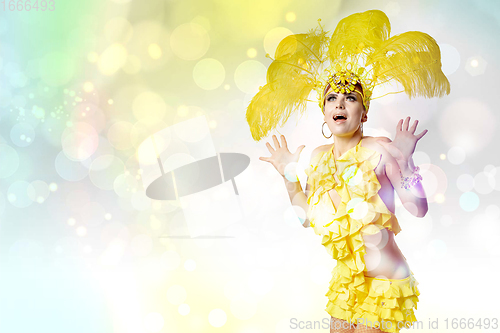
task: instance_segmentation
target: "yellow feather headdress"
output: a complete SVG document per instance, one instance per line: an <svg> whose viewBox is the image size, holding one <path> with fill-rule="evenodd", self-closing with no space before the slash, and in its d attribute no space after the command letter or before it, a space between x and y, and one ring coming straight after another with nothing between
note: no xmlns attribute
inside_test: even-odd
<svg viewBox="0 0 500 333"><path fill-rule="evenodd" d="M427 34L416 31L406 32L389 38L390 34L390 22L384 12L377 10L370 10L365 12L353 14L341 20L330 38L320 25L307 33L290 35L283 39L276 49L275 56L267 71L267 82L252 99L247 109L246 117L254 140L258 141L276 127L284 125L293 112L305 113L307 100L313 88L317 93L319 107L323 109L325 88L329 83L334 91L345 93L355 90L355 85L359 82L362 88L363 103L367 111L375 87L393 80L399 82L408 96L440 97L450 92L450 84L441 69L441 57L439 47L434 39Z"/></svg>

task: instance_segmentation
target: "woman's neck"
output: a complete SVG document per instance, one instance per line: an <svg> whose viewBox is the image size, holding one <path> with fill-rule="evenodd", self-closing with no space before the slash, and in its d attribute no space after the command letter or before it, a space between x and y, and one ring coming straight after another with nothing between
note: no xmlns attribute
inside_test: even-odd
<svg viewBox="0 0 500 333"><path fill-rule="evenodd" d="M362 134L360 132L356 132L352 137L342 137L334 136L334 154L335 158L339 158L340 157L346 152L350 149L356 146L362 138Z"/></svg>

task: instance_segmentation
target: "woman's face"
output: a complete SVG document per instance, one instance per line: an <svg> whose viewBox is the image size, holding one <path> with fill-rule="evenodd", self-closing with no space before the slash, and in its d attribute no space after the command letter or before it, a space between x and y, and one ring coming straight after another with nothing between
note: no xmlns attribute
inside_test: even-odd
<svg viewBox="0 0 500 333"><path fill-rule="evenodd" d="M337 136L352 136L360 127L361 122L365 122L367 119L362 101L361 96L358 92L354 91L350 93L343 94L334 92L330 87L325 97L324 116L325 120L331 132Z"/></svg>

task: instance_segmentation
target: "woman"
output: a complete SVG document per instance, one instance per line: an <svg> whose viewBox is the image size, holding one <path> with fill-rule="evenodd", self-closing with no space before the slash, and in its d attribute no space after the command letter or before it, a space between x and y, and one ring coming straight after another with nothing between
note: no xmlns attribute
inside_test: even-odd
<svg viewBox="0 0 500 333"><path fill-rule="evenodd" d="M333 135L334 144L321 145L312 152L313 159L319 154L328 154L333 150L333 158L337 159L358 145L380 153L380 161L374 170L380 185L378 194L391 213L395 213L394 190L398 193L403 204L414 216L423 217L427 211L427 201L422 187L419 182L409 193L399 186L400 179L399 170L406 176L410 176L413 170L411 156L415 150L416 142L426 134L427 130L418 135L414 135L418 121L409 129L409 116L405 121L401 120L397 126L397 132L394 142L384 137L363 137L361 127L362 123L367 121L366 111L362 103L362 97L357 91L348 94L334 93L328 85L324 107L324 119ZM372 235L362 235L366 251L364 258L366 267L365 276L379 279L383 277L389 282L396 279L403 282L410 277L410 269L405 259L394 240L394 232L387 228L382 228ZM281 145L273 134L275 149L268 142L266 145L272 155L268 158L261 156L261 160L271 163L283 177L287 186L292 203L301 206L307 213L310 209L306 199L311 193L308 177L305 195L299 183L288 180L285 176L284 167L292 163L296 163L303 146L293 155L288 149L285 137L281 135ZM349 324L344 320L332 317L331 332L351 332L363 330L375 332L381 331L360 323L349 328ZM342 199L335 189L329 189L328 194L334 208L339 207ZM339 115L345 116L345 120L333 120ZM310 227L309 219L305 219L303 226ZM409 299L417 300L418 292L414 297ZM333 176L338 179L339 174Z"/></svg>
<svg viewBox="0 0 500 333"><path fill-rule="evenodd" d="M284 171L298 161L303 145L292 155L288 149L285 137L281 136L281 142L273 135L275 147L265 143L272 156L259 159L271 163L284 178L292 204L302 207L307 214L304 227L312 227L315 233L322 237L322 244L337 263L326 295L328 299L326 310L331 316L331 332L396 332L416 321L414 313L419 295L416 281L404 257L394 241L394 237L401 229L395 216L394 189L404 206L413 216L422 217L427 213L427 201L420 181L421 177L411 158L417 142L428 131L415 135L417 120L409 128L410 118L398 122L396 135L393 142L386 137L364 137L362 129L367 116L374 86L393 80L400 82L409 96L440 96L449 92L449 84L441 69L439 48L431 36L418 32L410 32L389 38L390 23L382 11L368 11L349 16L340 21L331 38L326 38L324 30L286 37L279 45L273 62L268 69L268 82L253 99L247 110L247 118L254 137L257 141L294 109L303 107L311 89L320 89L318 101L324 115L325 122L333 135L333 144L322 145L313 151L310 165L305 171L308 176L305 194L297 178ZM323 73L320 69L326 56L332 65Z"/></svg>

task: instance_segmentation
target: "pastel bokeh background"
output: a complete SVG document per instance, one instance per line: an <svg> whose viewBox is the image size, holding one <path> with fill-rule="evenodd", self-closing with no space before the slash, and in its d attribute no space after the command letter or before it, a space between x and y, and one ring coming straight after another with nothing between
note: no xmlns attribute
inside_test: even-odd
<svg viewBox="0 0 500 333"><path fill-rule="evenodd" d="M283 332L328 332L327 328L291 329L290 320L311 321L329 318L324 310L331 269L335 266L311 228L303 229L297 216L304 213L291 207L283 180L271 165L257 158L269 155L264 142L253 142L245 117L246 106L265 79L266 69L279 41L288 34L304 32L317 26L318 18L329 32L346 15L371 9L384 10L391 22L393 35L412 30L424 31L434 37L441 47L443 70L451 82L451 94L441 99L408 99L403 93L373 100L364 135L393 137L398 120L407 116L420 120L418 133L426 127L430 132L420 141L413 159L421 166L430 212L422 219L412 217L399 203L396 213L403 230L396 240L419 283L421 294L416 315L423 325L419 332L443 331L453 318L500 319L499 291L495 284L500 272L500 157L498 153L498 88L500 49L500 4L496 1L418 1L400 0L328 1L146 0L55 1L55 11L10 11L6 6L0 13L0 332L225 332L252 333ZM205 117L210 133L204 132L216 152L238 152L250 156L250 166L236 178L238 196L229 182L177 201L151 200L145 194L144 171L140 145L155 133L197 117ZM299 164L301 181L305 188L304 169L315 146L328 143L321 134L322 114L313 102L306 116L293 118L277 132L286 135L291 150L305 143ZM206 218L206 225L216 224L219 214L230 222L214 232L221 237L194 238L173 236L190 235L190 221ZM181 155L161 155L173 165L189 161L190 155L180 148ZM181 130L176 134L186 142L202 136L195 126L192 132ZM226 213L213 213L211 200L228 202ZM429 321L439 321L439 329L429 328Z"/></svg>

